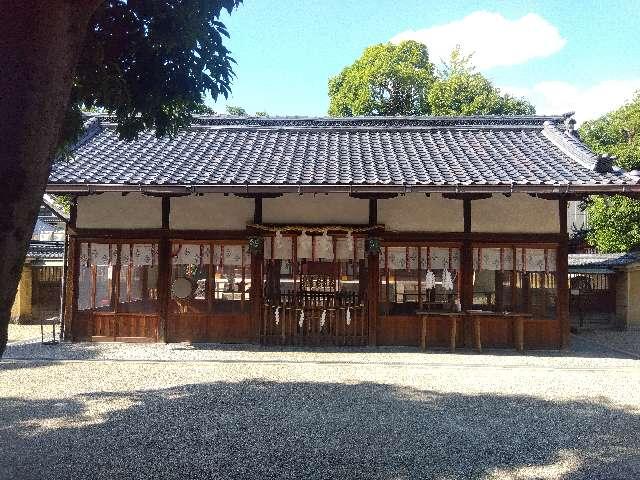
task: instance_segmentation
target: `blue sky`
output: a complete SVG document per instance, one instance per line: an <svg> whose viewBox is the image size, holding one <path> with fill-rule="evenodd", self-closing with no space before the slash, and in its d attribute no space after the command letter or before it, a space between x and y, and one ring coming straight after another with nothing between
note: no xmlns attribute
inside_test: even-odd
<svg viewBox="0 0 640 480"><path fill-rule="evenodd" d="M327 80L359 56L365 47L394 39L413 38L426 44L434 61L448 54L452 45L460 42L466 53L474 52L479 69L498 86L511 93L529 98L536 106L539 113L561 113L575 109L578 122L592 118L618 106L631 97L633 91L640 88L640 0L575 1L571 0L520 1L316 0L245 0L244 4L224 19L232 38L226 42L237 62L233 93L227 103L245 107L248 112L265 111L272 115L325 115L328 107ZM225 103L223 99L212 105L216 111L223 112Z"/></svg>

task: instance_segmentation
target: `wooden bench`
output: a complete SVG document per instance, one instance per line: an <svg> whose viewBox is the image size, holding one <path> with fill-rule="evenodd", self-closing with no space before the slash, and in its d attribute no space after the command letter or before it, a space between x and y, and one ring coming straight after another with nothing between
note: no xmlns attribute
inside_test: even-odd
<svg viewBox="0 0 640 480"><path fill-rule="evenodd" d="M494 318L498 317L512 322L514 335L513 334L514 345L515 349L520 352L524 352L524 319L532 316L526 313L509 312L505 313L484 311L470 311L466 312L472 323L473 327L474 348L481 353L482 349L481 328L480 322L485 318Z"/></svg>
<svg viewBox="0 0 640 480"><path fill-rule="evenodd" d="M457 326L457 320L464 317L464 312L445 312L423 311L419 311L415 313L421 318L421 349L426 351L428 342L428 320L439 321L448 321L449 325L449 343L450 351L454 352L456 348Z"/></svg>

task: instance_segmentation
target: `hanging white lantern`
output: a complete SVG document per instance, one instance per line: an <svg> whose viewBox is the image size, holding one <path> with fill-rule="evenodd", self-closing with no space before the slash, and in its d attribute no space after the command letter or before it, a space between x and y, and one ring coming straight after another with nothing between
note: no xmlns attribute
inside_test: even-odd
<svg viewBox="0 0 640 480"><path fill-rule="evenodd" d="M277 308L276 306L274 317L275 325L278 326L280 322L280 306L278 306Z"/></svg>
<svg viewBox="0 0 640 480"><path fill-rule="evenodd" d="M299 328L301 328L303 327L304 319L304 309L301 309L299 320L298 322Z"/></svg>
<svg viewBox="0 0 640 480"><path fill-rule="evenodd" d="M320 328L322 328L325 326L326 320L326 310L323 310L322 315L321 313L320 324Z"/></svg>
<svg viewBox="0 0 640 480"><path fill-rule="evenodd" d="M351 318L350 307L347 307L346 314L346 324L348 327L351 323Z"/></svg>

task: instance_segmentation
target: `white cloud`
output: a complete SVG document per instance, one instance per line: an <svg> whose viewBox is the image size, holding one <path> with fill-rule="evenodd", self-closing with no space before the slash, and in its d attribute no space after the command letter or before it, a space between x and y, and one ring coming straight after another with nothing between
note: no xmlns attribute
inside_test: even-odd
<svg viewBox="0 0 640 480"><path fill-rule="evenodd" d="M548 81L540 82L530 87L501 87L501 91L520 97L525 97L536 106L536 111L541 114L555 114L575 111L578 123L597 118L602 115L621 106L631 100L635 91L640 90L640 77L639 79L617 80L607 80L588 86L579 86L563 81Z"/></svg>
<svg viewBox="0 0 640 480"><path fill-rule="evenodd" d="M561 50L566 42L556 27L537 14L530 13L518 19L512 20L507 19L500 14L484 11L477 11L457 21L420 30L402 32L392 38L390 42L397 43L404 40L414 40L424 44L428 47L432 59L435 63L448 59L452 50L459 44L466 54L473 53L473 63L479 70L486 70L494 67L521 64L535 58L547 57Z"/></svg>

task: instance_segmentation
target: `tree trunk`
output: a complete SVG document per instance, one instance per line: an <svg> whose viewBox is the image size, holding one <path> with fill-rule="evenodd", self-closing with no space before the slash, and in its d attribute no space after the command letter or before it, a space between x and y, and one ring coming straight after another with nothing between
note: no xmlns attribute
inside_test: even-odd
<svg viewBox="0 0 640 480"><path fill-rule="evenodd" d="M0 122L0 250L2 257L0 264L0 359L6 346L10 311L15 295L22 267L57 145L73 81L76 66L91 15L102 1L60 0L0 0Z"/></svg>

